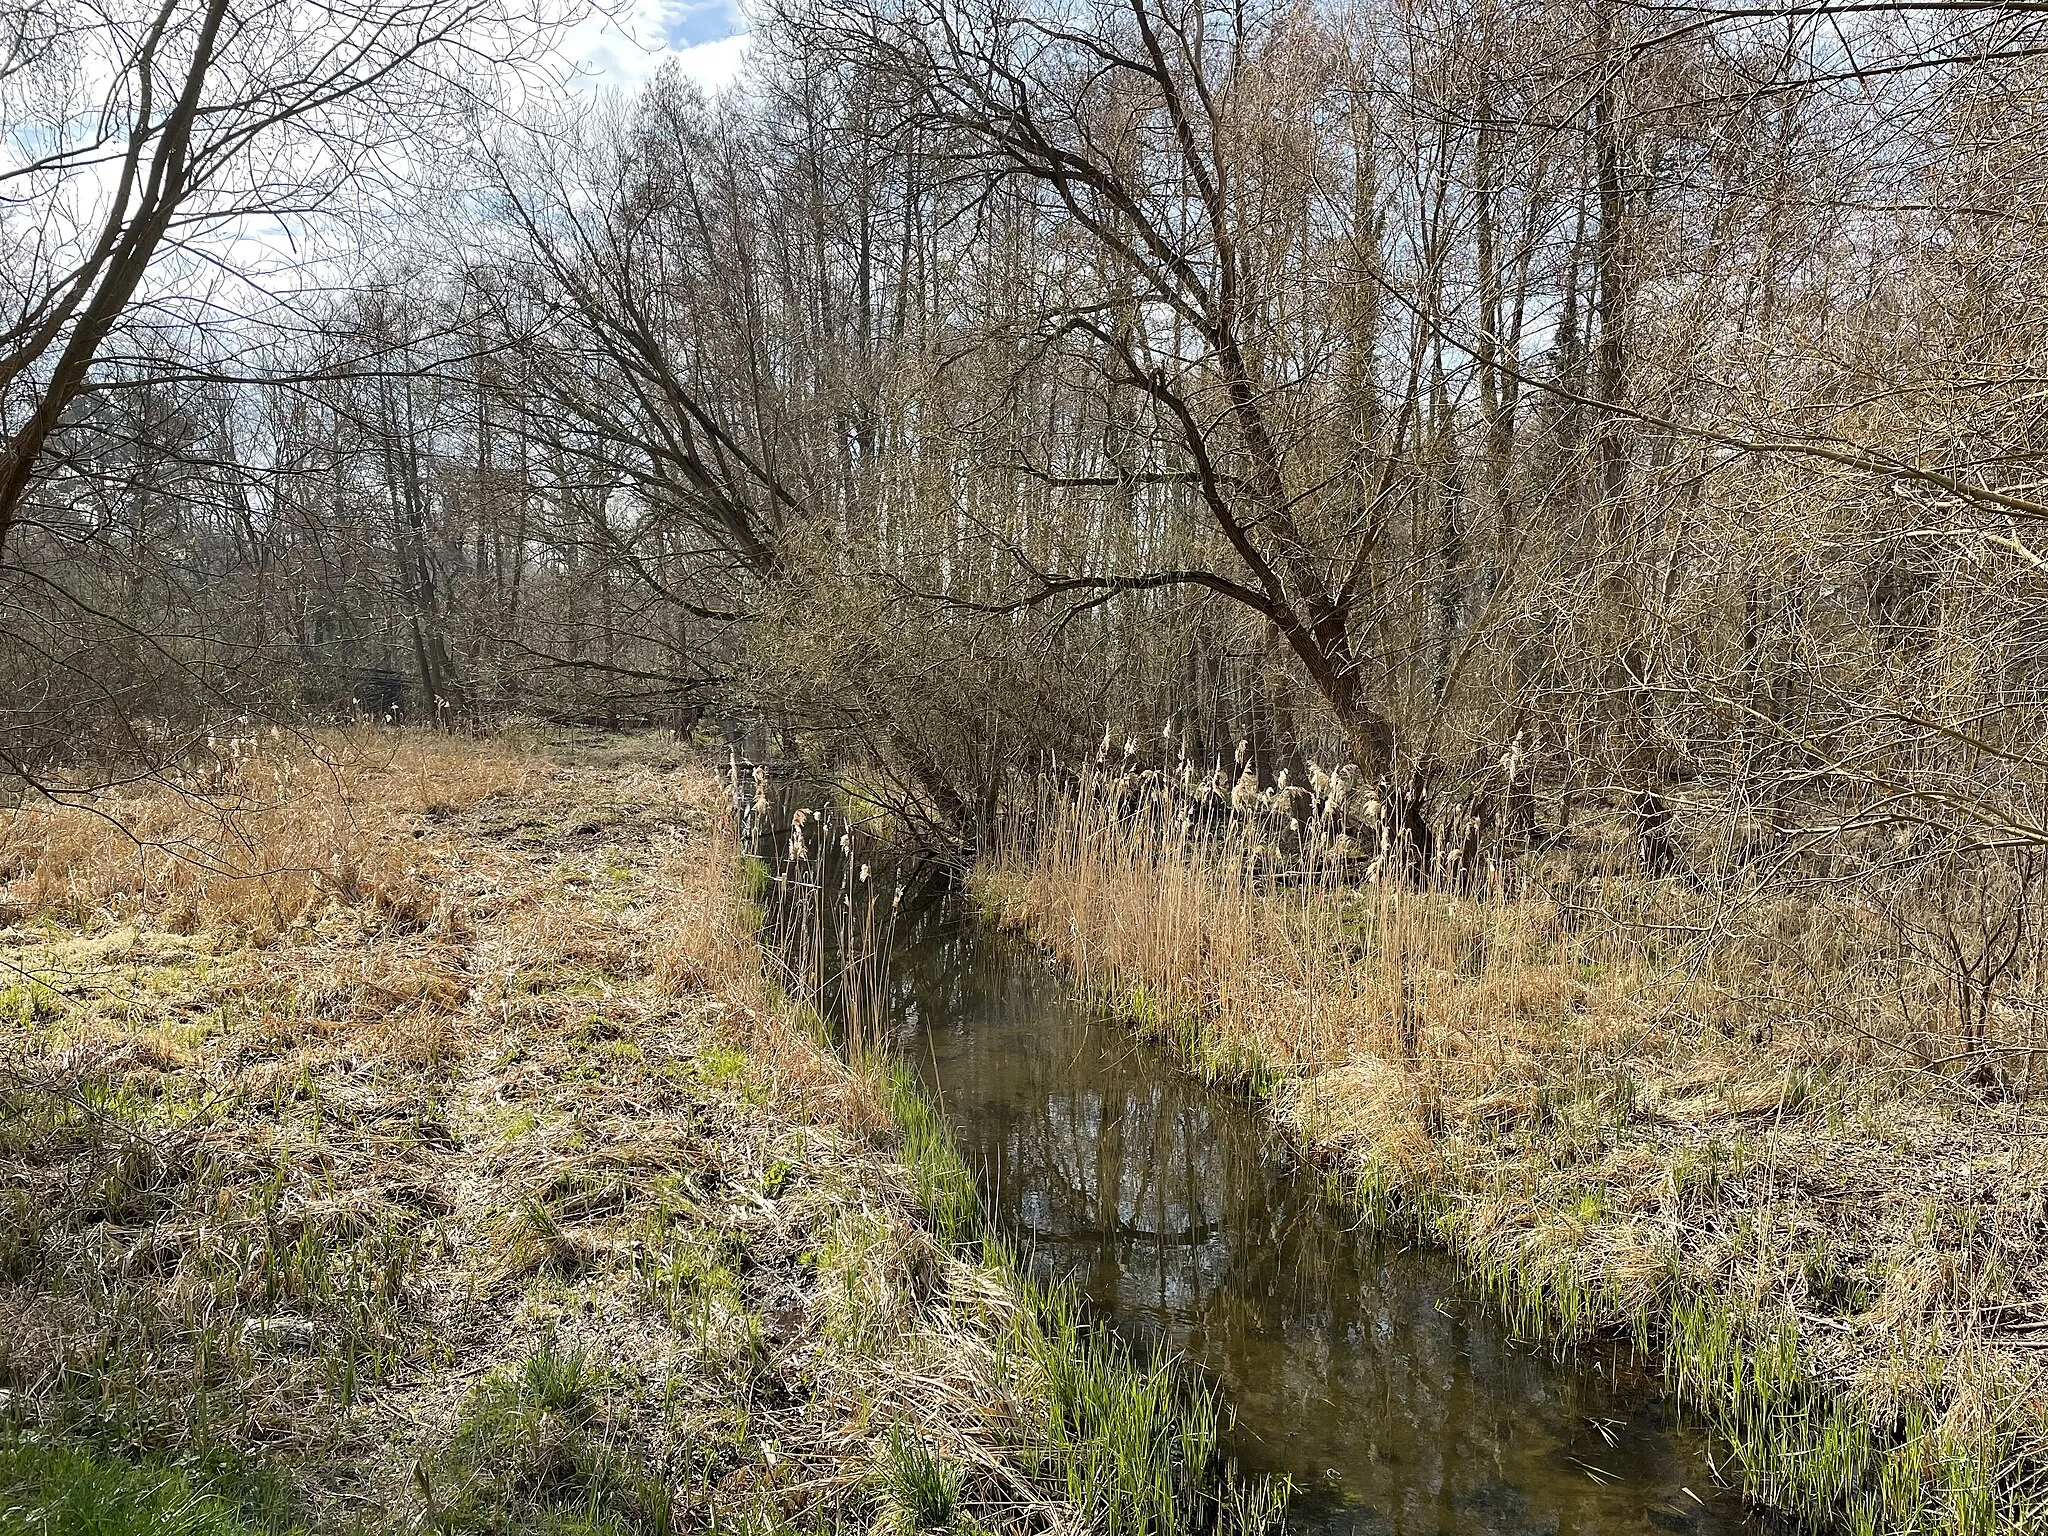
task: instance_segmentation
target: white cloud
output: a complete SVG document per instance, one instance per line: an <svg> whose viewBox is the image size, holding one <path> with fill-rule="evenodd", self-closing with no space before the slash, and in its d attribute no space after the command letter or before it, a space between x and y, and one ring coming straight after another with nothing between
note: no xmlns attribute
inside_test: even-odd
<svg viewBox="0 0 2048 1536"><path fill-rule="evenodd" d="M724 38L706 41L670 54L685 74L697 80L708 90L717 90L736 78L744 64L752 42L751 33L739 32Z"/></svg>
<svg viewBox="0 0 2048 1536"><path fill-rule="evenodd" d="M632 90L644 82L669 62L711 91L730 83L743 64L750 41L745 19L732 0L636 0L612 14L596 14L564 38L560 49L568 69L583 88Z"/></svg>

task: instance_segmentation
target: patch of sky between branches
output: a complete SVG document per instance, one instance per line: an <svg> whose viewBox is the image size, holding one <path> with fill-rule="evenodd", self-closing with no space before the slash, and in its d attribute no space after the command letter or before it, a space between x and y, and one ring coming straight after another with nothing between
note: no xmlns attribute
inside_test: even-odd
<svg viewBox="0 0 2048 1536"><path fill-rule="evenodd" d="M587 87L633 89L669 62L712 91L730 82L742 66L750 39L747 19L735 0L634 0L609 14L594 16L568 39L566 50Z"/></svg>

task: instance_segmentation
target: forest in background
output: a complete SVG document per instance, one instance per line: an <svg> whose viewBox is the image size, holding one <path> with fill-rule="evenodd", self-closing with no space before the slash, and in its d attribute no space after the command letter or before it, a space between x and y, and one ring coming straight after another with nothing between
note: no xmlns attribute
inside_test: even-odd
<svg viewBox="0 0 2048 1536"><path fill-rule="evenodd" d="M1634 869L1730 886L1877 879L2028 960L2028 914L2048 845L2042 693L2043 16L2024 4L1641 5L1602 0L1262 4L807 0L759 12L743 77L712 96L670 68L636 92L564 90L550 73L551 17L493 0L236 8L221 0L56 0L17 10L0 37L0 750L16 783L45 790L178 770L249 718L284 724L366 715L467 727L519 716L612 725L761 720L933 845L972 853L1026 777L1093 759L1229 789L1343 780L1406 866L1514 859L1600 817Z"/></svg>

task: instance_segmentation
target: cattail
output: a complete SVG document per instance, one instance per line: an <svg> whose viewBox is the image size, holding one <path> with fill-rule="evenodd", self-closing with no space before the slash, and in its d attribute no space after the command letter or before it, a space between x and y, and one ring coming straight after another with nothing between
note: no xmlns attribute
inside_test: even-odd
<svg viewBox="0 0 2048 1536"><path fill-rule="evenodd" d="M1248 815L1258 802L1258 789L1255 776L1248 764L1234 786L1230 798L1230 804L1233 814L1240 816Z"/></svg>

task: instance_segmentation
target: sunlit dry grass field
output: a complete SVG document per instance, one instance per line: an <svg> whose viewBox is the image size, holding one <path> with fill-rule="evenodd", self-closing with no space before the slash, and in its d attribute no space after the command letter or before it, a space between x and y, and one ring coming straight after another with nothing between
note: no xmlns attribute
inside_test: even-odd
<svg viewBox="0 0 2048 1536"><path fill-rule="evenodd" d="M972 1203L961 1171L900 1074L844 1064L817 1027L765 985L725 797L696 754L663 742L526 744L372 729L317 739L222 741L194 785L20 810L0 825L8 926L0 932L0 1531L331 1530L630 1533L921 1528L1051 1531L1113 1528L1133 1462L1104 1449L1118 1423L1156 1450L1196 1400L1080 1337L1058 1301L1020 1287L1000 1250L957 1244L933 1211Z"/></svg>
<svg viewBox="0 0 2048 1536"><path fill-rule="evenodd" d="M1128 798L1100 786L1041 806L1033 833L983 867L982 899L1003 920L1027 930L1136 1022L1174 1039L1200 1071L1253 1086L1330 1168L1334 1190L1378 1220L1444 1240L1529 1331L1564 1338L1616 1331L1664 1366L1673 1391L1739 1450L1746 1487L1758 1500L1862 1531L1990 1531L2039 1523L2048 1500L2048 1140L2037 1016L2021 995L1982 1019L1989 1041L1970 1041L1943 1015L1944 977L1913 969L1856 899L1730 902L1671 881L1644 881L1559 853L1483 898L1386 882L1358 884L1318 874L1312 851L1282 854L1253 820L1204 837L1168 810L1132 813Z"/></svg>

